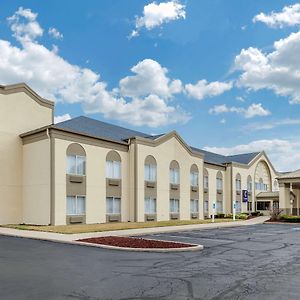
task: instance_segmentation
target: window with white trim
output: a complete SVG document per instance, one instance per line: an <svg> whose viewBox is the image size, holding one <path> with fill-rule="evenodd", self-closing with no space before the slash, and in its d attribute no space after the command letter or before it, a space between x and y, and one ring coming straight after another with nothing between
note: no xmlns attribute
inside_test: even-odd
<svg viewBox="0 0 300 300"><path fill-rule="evenodd" d="M175 168L170 168L170 183L173 184L179 184L179 169Z"/></svg>
<svg viewBox="0 0 300 300"><path fill-rule="evenodd" d="M208 189L209 185L209 179L207 175L205 176L204 177L204 188L207 189Z"/></svg>
<svg viewBox="0 0 300 300"><path fill-rule="evenodd" d="M252 190L252 181L248 181L247 184L247 189L250 193Z"/></svg>
<svg viewBox="0 0 300 300"><path fill-rule="evenodd" d="M152 197L146 197L145 200L144 204L144 208L145 214L156 214L156 199Z"/></svg>
<svg viewBox="0 0 300 300"><path fill-rule="evenodd" d="M241 179L237 178L236 181L236 191L241 191Z"/></svg>
<svg viewBox="0 0 300 300"><path fill-rule="evenodd" d="M198 180L199 176L198 172L191 172L190 175L190 182L191 186L196 187L198 186Z"/></svg>
<svg viewBox="0 0 300 300"><path fill-rule="evenodd" d="M146 164L145 163L144 170L144 177L145 181L154 182L156 182L156 165Z"/></svg>
<svg viewBox="0 0 300 300"><path fill-rule="evenodd" d="M179 199L170 199L170 213L179 213Z"/></svg>
<svg viewBox="0 0 300 300"><path fill-rule="evenodd" d="M67 196L67 207L66 212L68 216L77 215L85 215L85 212L86 200L85 196Z"/></svg>
<svg viewBox="0 0 300 300"><path fill-rule="evenodd" d="M223 213L223 202L221 201L217 201L216 204L216 212L219 213Z"/></svg>
<svg viewBox="0 0 300 300"><path fill-rule="evenodd" d="M85 156L73 155L67 155L67 174L74 175L85 175L86 171L86 158Z"/></svg>
<svg viewBox="0 0 300 300"><path fill-rule="evenodd" d="M217 178L217 190L223 190L223 179L221 178Z"/></svg>
<svg viewBox="0 0 300 300"><path fill-rule="evenodd" d="M121 162L119 161L108 161L110 160L106 161L106 178L113 179L121 179Z"/></svg>
<svg viewBox="0 0 300 300"><path fill-rule="evenodd" d="M208 200L205 200L204 203L204 212L207 213L208 213L209 208L209 204Z"/></svg>
<svg viewBox="0 0 300 300"><path fill-rule="evenodd" d="M120 214L121 212L121 199L116 197L107 197L106 200L106 214Z"/></svg>
<svg viewBox="0 0 300 300"><path fill-rule="evenodd" d="M197 199L191 199L190 202L190 212L193 213L198 213L199 211L199 200Z"/></svg>

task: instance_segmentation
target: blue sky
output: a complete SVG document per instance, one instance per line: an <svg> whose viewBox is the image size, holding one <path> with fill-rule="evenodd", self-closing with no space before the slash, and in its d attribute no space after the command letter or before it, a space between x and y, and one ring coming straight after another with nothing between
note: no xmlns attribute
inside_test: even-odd
<svg viewBox="0 0 300 300"><path fill-rule="evenodd" d="M42 96L56 101L56 116L61 119L83 115L153 134L176 130L189 144L224 154L266 150L278 171L300 168L300 71L300 4L294 1L217 0L153 1L130 0L100 1L19 1L11 0L2 2L0 14L0 84L9 84L22 81L27 83Z"/></svg>

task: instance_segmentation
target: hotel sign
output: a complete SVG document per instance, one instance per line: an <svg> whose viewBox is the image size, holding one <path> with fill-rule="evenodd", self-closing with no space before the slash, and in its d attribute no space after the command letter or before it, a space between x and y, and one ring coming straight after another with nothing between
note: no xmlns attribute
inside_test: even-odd
<svg viewBox="0 0 300 300"><path fill-rule="evenodd" d="M248 202L248 190L243 190L242 192L243 202Z"/></svg>

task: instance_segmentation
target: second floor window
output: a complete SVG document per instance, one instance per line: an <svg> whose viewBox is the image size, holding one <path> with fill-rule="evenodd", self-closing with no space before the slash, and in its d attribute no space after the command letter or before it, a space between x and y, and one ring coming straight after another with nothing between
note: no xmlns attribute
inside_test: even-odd
<svg viewBox="0 0 300 300"><path fill-rule="evenodd" d="M196 172L191 172L190 175L190 182L191 186L195 186L194 187L198 186L198 173Z"/></svg>
<svg viewBox="0 0 300 300"><path fill-rule="evenodd" d="M236 191L241 191L241 180L240 179L236 179Z"/></svg>
<svg viewBox="0 0 300 300"><path fill-rule="evenodd" d="M223 188L223 182L222 178L217 178L217 190L222 190Z"/></svg>
<svg viewBox="0 0 300 300"><path fill-rule="evenodd" d="M156 165L154 165L146 164L144 167L144 176L145 181L155 182L156 180Z"/></svg>
<svg viewBox="0 0 300 300"><path fill-rule="evenodd" d="M173 184L179 184L179 169L175 169L171 168L170 171L170 183Z"/></svg>
<svg viewBox="0 0 300 300"><path fill-rule="evenodd" d="M247 189L250 193L252 190L252 183L250 180L247 184Z"/></svg>
<svg viewBox="0 0 300 300"><path fill-rule="evenodd" d="M67 158L67 174L78 175L85 175L86 169L86 157L84 156L72 155L68 155Z"/></svg>
<svg viewBox="0 0 300 300"><path fill-rule="evenodd" d="M121 179L121 162L117 161L106 161L106 177L112 179Z"/></svg>
<svg viewBox="0 0 300 300"><path fill-rule="evenodd" d="M208 176L204 176L204 189L208 189L209 183Z"/></svg>

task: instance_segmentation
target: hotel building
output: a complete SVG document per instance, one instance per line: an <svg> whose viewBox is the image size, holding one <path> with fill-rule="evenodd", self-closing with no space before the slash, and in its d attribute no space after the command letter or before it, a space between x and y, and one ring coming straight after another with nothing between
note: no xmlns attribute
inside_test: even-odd
<svg viewBox="0 0 300 300"><path fill-rule="evenodd" d="M0 86L0 160L1 164L0 177L0 224L19 223L44 225L48 224L59 225L81 223L129 222L159 221L177 219L184 220L209 218L214 214L232 214L234 206L237 213L259 211L266 212L274 206L279 207L290 213L299 214L300 184L300 172L278 174L264 151L230 156L225 156L205 151L187 144L176 131L155 136L106 123L85 117L79 117L53 125L54 102L43 99L24 83L7 86Z"/></svg>

